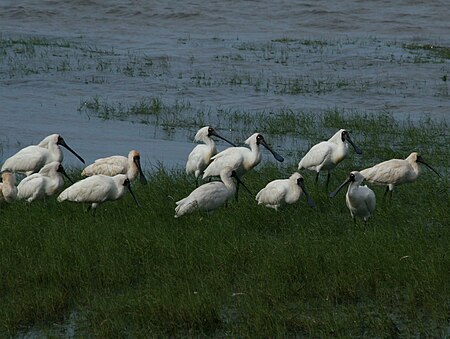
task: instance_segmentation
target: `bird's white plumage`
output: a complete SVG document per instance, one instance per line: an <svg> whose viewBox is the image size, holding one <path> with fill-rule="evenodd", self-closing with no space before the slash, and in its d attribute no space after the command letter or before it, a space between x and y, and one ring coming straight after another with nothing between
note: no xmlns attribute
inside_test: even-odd
<svg viewBox="0 0 450 339"><path fill-rule="evenodd" d="M43 139L38 145L31 145L24 148L19 151L12 156L5 160L1 170L5 170L24 173L30 175L37 172L45 165L55 161L62 162L63 158L63 153L58 145L63 145L79 158L83 162L85 161L69 147L67 145L59 134L52 134Z"/></svg>
<svg viewBox="0 0 450 339"><path fill-rule="evenodd" d="M419 175L420 171L419 161L420 162L424 163L434 171L431 166L425 163L417 152L413 152L405 159L393 159L385 161L375 165L372 167L361 170L360 172L364 177L366 181L379 185L387 185L390 192L393 191L394 187L405 183L411 183L415 181Z"/></svg>
<svg viewBox="0 0 450 339"><path fill-rule="evenodd" d="M188 159L186 165L186 175L194 175L196 179L203 174L203 172L210 162L212 157L217 154L217 148L215 142L209 135L209 126L206 126L198 130L193 140L197 142L202 142L205 144L200 144L195 147L188 156Z"/></svg>
<svg viewBox="0 0 450 339"><path fill-rule="evenodd" d="M176 202L175 215L176 218L180 217L186 214L192 213L196 210L205 211L211 211L220 207L236 193L236 186L232 179L232 172L231 168L223 168L220 174L221 181L216 181L204 184L200 186L190 193L187 197Z"/></svg>
<svg viewBox="0 0 450 339"><path fill-rule="evenodd" d="M274 208L276 210L281 206L289 204L293 204L298 201L303 194L303 190L298 183L298 179L303 178L299 173L295 172L287 179L280 179L274 180L270 182L262 189L257 193L256 198L258 203L270 208Z"/></svg>
<svg viewBox="0 0 450 339"><path fill-rule="evenodd" d="M107 201L111 201L119 199L125 194L127 185L127 180L129 180L125 174L118 174L112 177L106 175L98 174L84 179L77 182L66 189L58 196L57 201L61 202L65 200L75 202L90 203L92 208L96 208L98 205Z"/></svg>
<svg viewBox="0 0 450 339"><path fill-rule="evenodd" d="M329 172L337 166L348 154L348 142L351 142L357 152L360 153L360 150L354 145L349 136L349 132L344 129L341 129L333 135L329 140L321 142L311 147L311 148L300 161L298 167L299 171L304 168L318 173L321 171L327 171Z"/></svg>
<svg viewBox="0 0 450 339"><path fill-rule="evenodd" d="M360 172L356 171L352 171L349 176L349 178L333 193L333 196L337 194L337 192L347 184L349 184L346 195L346 204L350 212L353 219L355 220L356 217L362 218L366 223L373 213L375 209L376 203L376 197L374 192L366 185L363 186L361 185L364 180L363 176Z"/></svg>
<svg viewBox="0 0 450 339"><path fill-rule="evenodd" d="M17 191L15 174L9 171L5 171L1 173L2 181L0 184L0 203L4 202L11 203L17 198Z"/></svg>
<svg viewBox="0 0 450 339"><path fill-rule="evenodd" d="M57 161L55 161L45 165L45 166L38 172L24 178L17 187L18 192L16 197L20 200L25 200L29 202L56 194L60 191L64 184L64 180L60 169L61 163Z"/></svg>
<svg viewBox="0 0 450 339"><path fill-rule="evenodd" d="M251 148L243 147L230 147L212 157L210 165L204 170L203 179L212 176L218 176L223 168L228 167L235 171L238 177L242 176L260 163L261 159L261 153L260 146L261 144L267 148L279 161L283 161L282 157L277 154L267 145L262 135L258 133L254 133L244 142Z"/></svg>
<svg viewBox="0 0 450 339"><path fill-rule="evenodd" d="M132 181L136 179L139 173L141 176L141 180L146 181L141 167L140 160L140 153L135 150L131 150L128 155L128 157L118 155L102 158L97 159L94 163L87 166L82 172L82 176L92 176L97 174L101 174L109 176L114 176L118 174L124 174Z"/></svg>

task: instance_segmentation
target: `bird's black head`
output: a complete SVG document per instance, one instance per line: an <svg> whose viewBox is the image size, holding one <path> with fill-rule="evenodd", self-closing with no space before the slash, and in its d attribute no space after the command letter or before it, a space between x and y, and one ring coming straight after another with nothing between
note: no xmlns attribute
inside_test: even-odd
<svg viewBox="0 0 450 339"><path fill-rule="evenodd" d="M342 130L341 137L342 142L344 142L350 138L350 135L348 131L346 130L344 130L343 132Z"/></svg>
<svg viewBox="0 0 450 339"><path fill-rule="evenodd" d="M304 178L302 177L300 178L298 178L297 181L297 185L301 186L304 182Z"/></svg>
<svg viewBox="0 0 450 339"><path fill-rule="evenodd" d="M215 133L215 131L213 127L209 127L208 130L208 136L214 135Z"/></svg>
<svg viewBox="0 0 450 339"><path fill-rule="evenodd" d="M131 186L130 185L130 181L127 177L124 181L123 185L127 187Z"/></svg>
<svg viewBox="0 0 450 339"><path fill-rule="evenodd" d="M65 142L62 136L58 135L57 144L60 145L65 145Z"/></svg>
<svg viewBox="0 0 450 339"><path fill-rule="evenodd" d="M256 142L258 146L260 143L265 141L263 136L260 134L258 134L256 138Z"/></svg>
<svg viewBox="0 0 450 339"><path fill-rule="evenodd" d="M350 173L349 177L349 181L354 182L356 178L355 179L355 174L354 173Z"/></svg>

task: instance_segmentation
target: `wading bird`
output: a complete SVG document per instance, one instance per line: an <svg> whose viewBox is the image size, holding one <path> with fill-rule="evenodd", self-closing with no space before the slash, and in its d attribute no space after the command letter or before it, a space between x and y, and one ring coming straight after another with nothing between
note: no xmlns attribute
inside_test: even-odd
<svg viewBox="0 0 450 339"><path fill-rule="evenodd" d="M232 179L233 177L246 188L246 187L240 180L236 174L236 172L229 167L226 167L221 170L220 175L221 181L209 182L198 187L193 191L187 197L176 202L175 215L175 219L186 214L189 214L197 210L205 212L208 212L218 208L225 204L236 192L236 185Z"/></svg>
<svg viewBox="0 0 450 339"><path fill-rule="evenodd" d="M125 174L118 174L112 177L99 174L100 175L95 175L79 181L67 188L58 197L57 202L68 201L86 203L90 203L88 210L92 208L94 212L97 207L102 203L119 199L124 195L127 188L138 206L141 207L131 188L130 181Z"/></svg>
<svg viewBox="0 0 450 339"><path fill-rule="evenodd" d="M91 176L99 174L110 176L114 176L118 174L124 174L132 181L136 179L139 173L141 183L146 184L147 181L141 167L140 158L140 153L135 150L131 150L128 155L128 157L117 155L104 158L97 159L94 163L86 167L82 172L82 176Z"/></svg>
<svg viewBox="0 0 450 339"><path fill-rule="evenodd" d="M68 176L60 162L55 161L46 165L38 172L24 178L17 187L18 193L16 198L29 202L59 193L64 184L63 174L72 184L73 182Z"/></svg>
<svg viewBox="0 0 450 339"><path fill-rule="evenodd" d="M314 207L314 203L312 199L306 191L303 177L299 173L295 172L287 179L278 179L270 182L262 189L257 193L256 198L258 205L261 204L267 207L277 209L282 206L296 203L302 195L305 195L309 206Z"/></svg>
<svg viewBox="0 0 450 339"><path fill-rule="evenodd" d="M277 161L284 162L284 158L269 147L262 135L258 133L253 133L245 142L245 144L249 145L250 149L246 147L232 147L228 148L211 158L212 162L210 164L204 171L203 178L220 175L223 168L229 167L236 172L237 177L241 177L261 162L261 154L260 145L262 145L270 151ZM239 187L239 183L238 181L237 191Z"/></svg>
<svg viewBox="0 0 450 339"><path fill-rule="evenodd" d="M59 146L63 146L75 155L81 162L86 163L74 150L70 148L59 134L52 134L43 139L38 145L32 145L25 147L9 158L5 160L1 170L5 172L5 170L24 173L28 175L39 172L40 169L47 164L54 161L62 162L63 158L63 154Z"/></svg>
<svg viewBox="0 0 450 339"><path fill-rule="evenodd" d="M350 143L354 148L357 154L362 154L360 148L355 145L351 139L348 131L344 129L341 129L333 135L329 140L320 142L312 147L300 161L298 167L298 171L304 168L313 171L317 173L315 181L317 183L320 171L328 171L326 185L328 187L331 171L333 169L348 155L348 143Z"/></svg>
<svg viewBox="0 0 450 339"><path fill-rule="evenodd" d="M15 174L9 171L4 171L1 173L2 181L0 184L0 203L6 202L8 203L12 203L17 197L17 191Z"/></svg>
<svg viewBox="0 0 450 339"><path fill-rule="evenodd" d="M233 146L235 146L234 144L218 134L211 126L207 126L198 130L193 141L198 142L202 142L205 144L200 144L195 147L191 152L188 157L186 165L186 175L194 175L196 179L196 186L198 186L198 178L202 175L205 168L209 165L211 161L211 157L217 154L217 149L214 141L211 136L217 137L225 141Z"/></svg>
<svg viewBox="0 0 450 339"><path fill-rule="evenodd" d="M420 154L416 152L412 152L406 159L393 159L382 162L371 167L360 171L360 172L364 177L366 181L379 185L387 185L385 195L389 192L391 197L394 187L406 183L411 183L416 180L420 172L420 163L425 165L428 167L440 177L439 173L427 163L424 160Z"/></svg>
<svg viewBox="0 0 450 339"><path fill-rule="evenodd" d="M364 179L360 172L356 171L352 171L349 176L347 180L342 183L335 191L330 194L331 198L335 197L340 190L346 185L349 184L349 186L346 195L346 204L350 211L352 218L356 224L356 217L359 217L363 219L366 224L373 213L376 205L376 198L374 192L369 188L366 185L360 186Z"/></svg>

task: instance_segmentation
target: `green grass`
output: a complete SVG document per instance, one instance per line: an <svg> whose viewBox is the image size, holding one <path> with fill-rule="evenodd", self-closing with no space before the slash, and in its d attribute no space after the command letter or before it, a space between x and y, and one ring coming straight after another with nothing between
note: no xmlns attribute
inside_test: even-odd
<svg viewBox="0 0 450 339"><path fill-rule="evenodd" d="M83 206L71 203L58 204L53 198L30 205L19 202L1 208L0 309L0 336L11 336L30 333L57 337L71 328L77 336L118 337L204 336L209 337L274 337L278 336L339 337L444 337L449 329L450 285L448 241L450 234L448 163L448 128L443 124L423 119L417 126L407 122L400 126L389 114L348 118L337 112L330 112L311 122L305 115L303 124L319 130L309 138L314 144L336 124L347 124L355 130L352 135L364 152L360 158L352 154L333 173L329 190L334 190L344 179L350 170L367 166L379 160L407 155L413 148L420 151L441 173L441 179L426 168L415 183L398 187L391 201L383 201L384 187L373 187L378 200L374 217L366 227L360 220L355 226L345 205L345 192L330 200L323 178L314 186L314 173L304 173L307 187L316 204L314 209L308 207L305 200L277 212L257 205L253 196L241 191L240 200L207 215L194 214L174 220L175 201L187 195L195 186L193 178L187 178L182 170L168 170L161 167L147 173L149 182L146 186L135 184L134 190L144 208L138 208L129 195L120 201L103 204L94 218ZM294 155L281 165L262 164L243 178L254 194L270 180L286 177L295 170L299 155ZM276 124L292 124L287 110L285 120ZM375 139L376 132L385 130L385 134ZM71 176L78 177L74 169Z"/></svg>

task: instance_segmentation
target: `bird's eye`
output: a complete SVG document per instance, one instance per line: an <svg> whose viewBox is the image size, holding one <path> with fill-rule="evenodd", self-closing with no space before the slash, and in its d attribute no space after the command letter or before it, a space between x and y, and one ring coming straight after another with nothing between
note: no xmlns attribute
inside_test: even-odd
<svg viewBox="0 0 450 339"><path fill-rule="evenodd" d="M126 178L123 185L126 186L130 185L130 181L127 177L127 180Z"/></svg>
<svg viewBox="0 0 450 339"><path fill-rule="evenodd" d="M210 128L209 126L208 131L209 134L214 132L214 130L211 126Z"/></svg>

